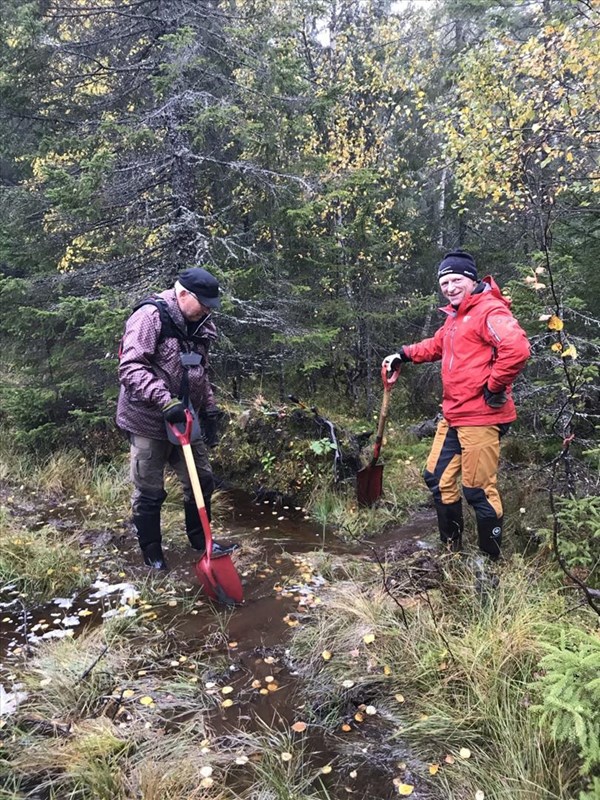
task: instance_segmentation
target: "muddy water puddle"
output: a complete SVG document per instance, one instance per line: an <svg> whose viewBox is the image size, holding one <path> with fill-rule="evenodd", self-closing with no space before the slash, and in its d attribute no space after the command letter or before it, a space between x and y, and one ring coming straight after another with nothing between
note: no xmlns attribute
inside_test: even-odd
<svg viewBox="0 0 600 800"><path fill-rule="evenodd" d="M258 733L266 727L284 730L311 717L302 694L302 681L287 649L290 633L320 601L319 592L327 582L312 570L305 554L318 549L337 555L352 553L371 559L373 547L382 555L388 550L414 552L431 526L431 515L425 514L374 543L347 545L310 523L302 509L254 501L239 492L231 493L234 511L223 538L239 541L243 548L235 560L244 583L245 603L234 609L219 608L203 599L194 571L196 559L182 534L167 541L166 553L170 574L153 578L150 598L142 585L148 574L132 535L123 535L121 531L89 552L99 556L93 585L69 598L57 598L42 607L27 608L23 599L9 586L0 602L1 655L0 682L9 686L14 663L31 655L42 641L63 637L75 637L98 626L111 617L124 618L130 615L152 626L153 635L168 637L170 645L154 663L143 657L147 641L143 630L132 640L141 657L134 690L122 688L106 714L122 727L129 725L130 714L123 692L134 691L156 699L165 733L183 727L200 712L212 737L225 740ZM381 731L371 730L369 723L342 736L312 722L304 736L311 767L325 770L320 778L332 799L353 794L383 799L394 795L374 788L390 771L381 755ZM168 684L175 673L198 683L209 707L169 702ZM256 541L255 550L244 554L244 541ZM57 520L62 529L73 531L71 520ZM18 703L18 687L3 701ZM330 763L338 763L334 777L328 774ZM43 524L51 524L52 516L46 516ZM352 752L350 756L341 756L345 748Z"/></svg>

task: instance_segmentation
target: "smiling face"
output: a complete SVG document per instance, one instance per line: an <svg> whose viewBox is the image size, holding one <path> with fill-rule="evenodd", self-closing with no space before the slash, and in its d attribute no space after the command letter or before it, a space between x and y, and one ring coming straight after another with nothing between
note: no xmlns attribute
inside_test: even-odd
<svg viewBox="0 0 600 800"><path fill-rule="evenodd" d="M440 289L443 295L454 307L458 307L464 298L470 294L476 286L477 282L466 276L453 273L445 275L439 280Z"/></svg>

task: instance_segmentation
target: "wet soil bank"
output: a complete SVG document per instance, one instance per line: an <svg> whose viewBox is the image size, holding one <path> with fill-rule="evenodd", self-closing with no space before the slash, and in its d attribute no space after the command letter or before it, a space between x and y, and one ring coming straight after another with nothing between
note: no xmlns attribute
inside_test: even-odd
<svg viewBox="0 0 600 800"><path fill-rule="evenodd" d="M16 665L31 657L45 640L87 633L113 617L138 614L156 635L167 638L168 646L151 666L140 656L142 680L153 680L148 692L162 712L154 723L167 734L182 727L198 714L198 707L168 701L160 686L176 667L179 675L189 667L212 703L204 710L203 722L213 741L229 742L270 729L292 731L303 740L307 763L318 772L323 798L337 799L350 795L385 800L399 795L393 782L401 746L389 744L385 721L363 714L370 698L348 692L346 715L351 724L333 727L307 702L301 666L293 661L288 645L293 630L308 621L328 581L311 566L310 553L321 549L335 558L349 557L384 563L389 556L391 562L420 553L416 560L417 580L430 581L435 569L427 553L434 524L433 514L425 509L404 525L388 529L380 539L347 544L312 525L301 508L252 498L238 491L228 492L233 512L224 525L226 537L243 545L235 562L244 582L245 604L232 610L220 608L203 599L194 571L195 559L182 534L167 539L166 552L170 573L154 577L151 600L143 599L148 570L142 566L137 545L126 522L109 528L81 530L82 510L72 501L48 505L15 495L2 499L12 516L31 530L48 524L77 537L89 560L90 586L68 597L58 597L41 606L33 606L11 586L4 587L0 600L1 651L0 682L9 691ZM107 700L102 713L121 727L133 723L136 712L123 691ZM136 636L136 647L142 655L147 642L142 630ZM410 778L410 753L403 757L404 776ZM233 771L231 780L238 787L243 786L244 778ZM5 691L5 712L16 698ZM423 799L431 796L425 788L413 796ZM134 687L138 696L144 691L141 683ZM356 715L363 718L360 725L353 721Z"/></svg>

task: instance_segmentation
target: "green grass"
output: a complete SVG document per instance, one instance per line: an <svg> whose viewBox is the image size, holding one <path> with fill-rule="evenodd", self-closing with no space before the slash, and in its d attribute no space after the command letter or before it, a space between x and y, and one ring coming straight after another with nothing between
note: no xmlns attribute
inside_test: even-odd
<svg viewBox="0 0 600 800"><path fill-rule="evenodd" d="M479 788L495 800L570 800L581 786L578 760L573 748L559 746L547 732L539 728L537 716L528 710L536 695L536 671L546 643L555 640L557 628L549 623L564 612L563 600L546 583L539 564L529 567L517 559L502 569L499 586L491 596L480 597L475 590L475 577L461 558L447 558L445 563L444 589L419 598L396 598L406 606L402 609L378 587L352 581L335 584L312 624L296 633L293 648L311 687L313 707L322 709L328 725L338 724L334 710L346 707L351 694L360 688L390 727L391 734L401 744L408 743L418 760L442 765L434 780L424 768L421 779L441 788L448 799L473 797ZM460 748L469 748L471 758L459 758ZM342 687L350 679L356 684L351 691ZM454 765L444 763L446 754L455 758ZM322 658L325 650L332 654L329 660Z"/></svg>
<svg viewBox="0 0 600 800"><path fill-rule="evenodd" d="M64 536L51 528L43 528L37 531L31 531L14 527L14 521L4 515L1 522L0 535L2 546L0 550L0 586L11 585L28 597L40 602L62 594L68 594L77 589L85 587L89 582L89 576L76 538Z"/></svg>

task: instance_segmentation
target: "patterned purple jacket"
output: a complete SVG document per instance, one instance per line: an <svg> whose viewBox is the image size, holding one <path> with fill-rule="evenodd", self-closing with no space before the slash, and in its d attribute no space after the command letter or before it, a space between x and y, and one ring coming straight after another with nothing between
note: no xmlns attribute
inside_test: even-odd
<svg viewBox="0 0 600 800"><path fill-rule="evenodd" d="M162 409L171 399L178 396L184 371L181 362L179 341L173 337L163 339L159 344L161 321L158 309L150 304L145 304L135 311L127 320L122 341L119 369L120 390L116 420L119 427L128 432L155 439L167 439ZM215 409L215 401L208 377L208 353L210 341L217 339L216 326L208 320L202 327L191 343L191 349L203 356L201 365L188 368L190 402L196 411ZM162 292L158 296L167 302L169 313L177 326L186 332L187 324L177 303L175 289Z"/></svg>

